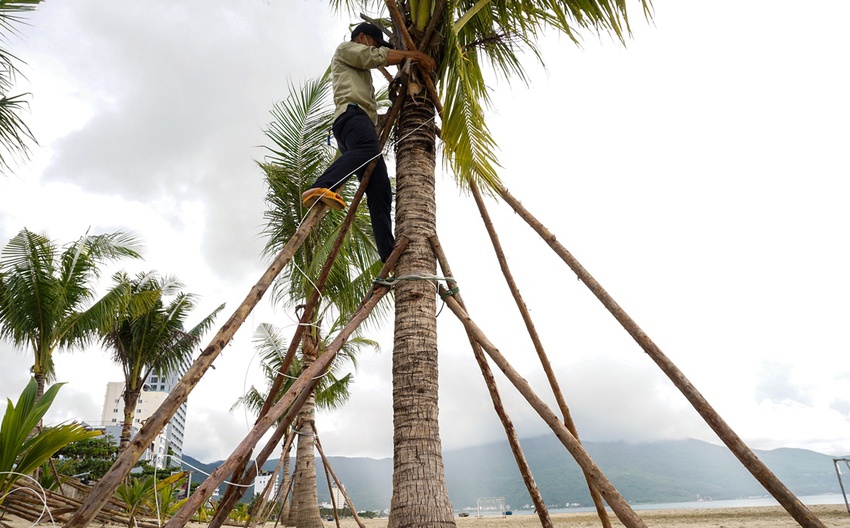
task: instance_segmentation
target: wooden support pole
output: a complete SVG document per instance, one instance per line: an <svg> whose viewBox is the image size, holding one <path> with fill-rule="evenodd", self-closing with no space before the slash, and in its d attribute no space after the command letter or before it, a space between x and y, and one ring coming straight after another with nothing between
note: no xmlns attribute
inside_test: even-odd
<svg viewBox="0 0 850 528"><path fill-rule="evenodd" d="M285 394L270 408L268 413L257 421L252 429L224 463L215 470L196 490L172 518L166 523L165 528L175 528L185 526L191 516L199 507L237 466L246 458L257 441L286 413L286 417L278 427L287 427L295 417L301 405L318 382L318 378L330 366L336 355L348 338L368 316L377 304L389 290L386 286L379 286L374 289L368 298L352 316L349 321L340 331L325 351L310 367L303 371ZM402 235L397 242L395 250L387 260L385 268L391 267L410 241Z"/></svg>
<svg viewBox="0 0 850 528"><path fill-rule="evenodd" d="M279 514L276 519L275 523L274 528L278 528L277 527L284 515L289 515L288 501L288 497L292 487L294 479L290 478L284 487L283 492L281 496L281 508Z"/></svg>
<svg viewBox="0 0 850 528"><path fill-rule="evenodd" d="M534 479L517 436L515 428L503 405L493 374L479 345L471 333L467 331L468 336L473 353L481 371L495 410L503 426L519 470L541 523L544 528L552 528L553 525L546 506ZM447 259L437 236L433 235L428 238L445 277L454 277ZM453 293L454 297L464 310L466 309L459 293ZM449 281L449 287L453 290L456 286L455 281Z"/></svg>
<svg viewBox="0 0 850 528"><path fill-rule="evenodd" d="M243 526L247 528L252 525L258 524L257 519L260 519L260 523L264 522L263 518L265 514L266 506L271 501L269 498L272 488L273 490L284 461L282 456L263 490L259 499L255 503L248 516Z"/></svg>
<svg viewBox="0 0 850 528"><path fill-rule="evenodd" d="M324 472L325 473L327 485L329 492L331 500L332 511L336 527L340 528L340 525L338 511L335 494L333 492L330 474L329 469L329 464L326 463L323 456L322 456ZM316 437L317 445L318 448L318 437ZM320 456L322 453L320 449Z"/></svg>
<svg viewBox="0 0 850 528"><path fill-rule="evenodd" d="M762 485L786 510L803 528L825 528L825 526L775 475L752 451L728 425L678 368L584 268L570 252L559 243L554 235L523 207L521 203L503 187L498 192L503 198L543 239L565 262L578 277L602 303L614 317L668 377L739 460Z"/></svg>
<svg viewBox="0 0 850 528"><path fill-rule="evenodd" d="M565 425L573 436L580 441L577 429L545 350L537 332L529 311L523 299L509 266L491 218L487 209L482 195L476 183L472 180L470 187L474 199L477 205L484 224L489 236L505 279L521 315L554 395ZM601 523L604 528L611 528L611 523L602 497L592 484L589 478L585 473L589 491Z"/></svg>
<svg viewBox="0 0 850 528"><path fill-rule="evenodd" d="M410 50L417 50L417 47L409 33L404 23L404 19L395 1L396 0L386 0L386 4L389 9L391 17L399 31L406 48ZM433 82L429 74L420 68L421 77L424 82L434 104L441 117L443 113L443 107Z"/></svg>
<svg viewBox="0 0 850 528"><path fill-rule="evenodd" d="M207 347L184 374L160 406L146 421L139 432L131 441L127 449L120 454L111 468L97 483L78 511L65 523L65 528L82 528L88 525L99 511L107 502L135 464L183 403L225 346L232 340L233 336L262 297L275 278L286 265L303 242L309 232L321 219L327 211L327 207L322 205L315 208L308 214L295 234L279 253L269 267L226 323L221 327Z"/></svg>
<svg viewBox="0 0 850 528"><path fill-rule="evenodd" d="M219 505L219 507L210 523L208 528L219 528L224 522L241 497L240 491L256 477L256 468L264 464L286 431L288 424L284 427L279 423L265 447L257 454L256 464L248 466L249 457L245 458L234 471L234 475L242 475L238 478L234 477ZM288 370L291 358L288 365L285 357L284 363L286 370L281 368L275 381L278 391L273 384L257 420L266 415L271 405L275 400L284 378L284 373ZM380 272L379 277L386 277L397 259L406 246L408 241L407 237L400 237L393 252ZM297 342L303 334L303 322L298 328L287 352L287 357L297 349Z"/></svg>
<svg viewBox="0 0 850 528"><path fill-rule="evenodd" d="M455 299L448 294L445 298L447 305L511 382L553 431L586 474L590 476L592 483L600 492L622 523L628 528L642 528L646 526L605 476L574 436L567 429L557 416L534 392L528 383L507 361L501 353L489 340ZM448 293L444 286L440 286L441 296Z"/></svg>
<svg viewBox="0 0 850 528"><path fill-rule="evenodd" d="M358 515L355 506L346 492L344 486L335 473L326 456L325 455L318 437L316 439L316 446L322 459L324 467L329 471L338 488L341 492L359 528L365 528L364 524Z"/></svg>
<svg viewBox="0 0 850 528"><path fill-rule="evenodd" d="M266 415L281 389L286 374L290 367L302 338L306 327L312 316L337 255L353 221L377 161L373 160L368 166L349 207L331 251L327 257L318 277L314 283L315 287L307 302L283 360L280 370L274 380L264 403L258 415L257 421ZM248 475L247 461L251 457L247 457L233 472L232 484L229 484L221 501L220 506L207 528L220 528L226 518L241 496L240 490L254 477ZM394 122L404 101L403 95L393 103L381 134L380 140L381 148L385 145ZM267 460L258 454L257 463L261 465Z"/></svg>

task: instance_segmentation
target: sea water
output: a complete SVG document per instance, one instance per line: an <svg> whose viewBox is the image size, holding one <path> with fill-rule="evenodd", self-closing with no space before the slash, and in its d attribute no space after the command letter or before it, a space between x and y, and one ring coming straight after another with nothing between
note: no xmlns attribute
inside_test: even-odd
<svg viewBox="0 0 850 528"><path fill-rule="evenodd" d="M764 497L754 497L725 500L711 500L665 503L651 503L631 504L632 510L696 509L703 508L726 508L772 506L779 506L778 502L771 496ZM807 505L834 504L845 504L844 496L839 493L806 496L800 496L797 498ZM563 513L596 511L594 507L576 507L574 508L566 508L550 509L548 513ZM513 515L521 515L534 514L533 510L513 510Z"/></svg>

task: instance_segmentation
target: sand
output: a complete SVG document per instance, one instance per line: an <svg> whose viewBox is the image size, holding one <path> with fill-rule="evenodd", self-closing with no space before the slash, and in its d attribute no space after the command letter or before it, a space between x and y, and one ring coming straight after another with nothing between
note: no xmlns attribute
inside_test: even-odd
<svg viewBox="0 0 850 528"><path fill-rule="evenodd" d="M647 510L637 512L647 526L653 528L779 528L800 526L780 507L754 507L702 509ZM456 518L457 528L538 528L542 525L536 515L514 515L503 518L486 517L479 519L474 517ZM818 518L828 527L843 527L850 528L850 515L844 505L817 505L809 507ZM585 528L599 528L601 524L595 513L566 513L551 516L554 527ZM387 528L387 519L367 519L363 522L367 528ZM353 520L347 519L340 522L340 528L356 528L357 524ZM615 528L624 526L613 516L612 524ZM332 522L325 522L326 527L331 528L336 525Z"/></svg>
<svg viewBox="0 0 850 528"><path fill-rule="evenodd" d="M779 528L800 526L780 507L767 507L754 507L702 509L648 510L637 511L639 515L649 528ZM535 528L541 526L539 519L533 515L512 515L504 518L498 517L487 517L483 518L469 517L456 519L458 528ZM816 505L809 508L829 528L845 527L850 528L850 515L844 505ZM594 513L568 513L552 515L553 525L557 527L584 528L597 528L602 525ZM368 528L387 528L387 518L365 519L363 524ZM32 524L7 515L3 520L14 528L29 528ZM340 524L340 528L357 528L357 524L351 519L343 519ZM205 524L191 523L186 528L205 528ZM616 518L612 517L613 527L624 527ZM336 523L325 521L325 527L334 528ZM99 528L103 526L99 523L93 523L92 527ZM262 528L272 528L274 524L266 524Z"/></svg>

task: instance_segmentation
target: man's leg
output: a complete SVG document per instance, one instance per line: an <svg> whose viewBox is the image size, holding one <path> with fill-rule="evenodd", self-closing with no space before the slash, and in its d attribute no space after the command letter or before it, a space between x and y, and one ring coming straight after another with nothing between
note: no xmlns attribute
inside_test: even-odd
<svg viewBox="0 0 850 528"><path fill-rule="evenodd" d="M377 248L382 261L386 261L395 246L391 217L392 201L392 192L385 162L381 155L372 173L366 189L367 201L370 213L370 217Z"/></svg>
<svg viewBox="0 0 850 528"><path fill-rule="evenodd" d="M373 125L367 114L356 106L351 107L334 122L334 135L342 153L314 183L310 188L327 188L335 191L342 186L352 175L356 174L361 178L369 161L380 154L380 144Z"/></svg>
<svg viewBox="0 0 850 528"><path fill-rule="evenodd" d="M354 173L361 180L371 160L377 160L366 189L367 204L370 212L370 217L377 248L382 260L388 258L395 244L391 222L392 193L385 163L381 155L380 144L374 125L368 115L355 106L339 117L334 126L334 133L342 154L311 187L316 188L324 188L336 190Z"/></svg>

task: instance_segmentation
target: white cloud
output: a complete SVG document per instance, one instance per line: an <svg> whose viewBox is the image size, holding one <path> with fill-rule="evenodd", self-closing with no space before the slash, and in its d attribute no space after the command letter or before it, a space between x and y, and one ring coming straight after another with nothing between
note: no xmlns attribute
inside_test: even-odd
<svg viewBox="0 0 850 528"><path fill-rule="evenodd" d="M626 48L588 36L582 50L563 39L547 39L547 73L534 69L529 87L495 83L489 123L501 149L502 176L507 186L562 242L674 362L739 434L755 447L797 446L844 454L849 452L846 397L850 369L834 359L847 354L847 336L850 254L843 243L850 220L845 156L850 118L850 82L841 67L848 3L832 0L824 9L833 15L813 21L801 19L791 2L738 4L710 5L656 1L654 26L632 17L634 36ZM14 51L28 62L33 126L42 143L28 169L0 179L0 232L6 241L25 226L65 242L92 231L131 230L147 242L146 261L134 267L176 274L203 299L199 315L227 301L220 326L262 273L260 228L264 209L262 179L253 161L262 157L263 132L273 103L285 96L289 83L320 75L347 26L321 3L254 2L235 8L226 2L150 3L138 6L81 1L40 5ZM507 207L488 202L511 264L584 439L633 441L694 436L711 440L714 436L650 360L558 258ZM460 196L448 175L438 175L438 230L472 316L517 369L554 408L533 351L494 260L470 197ZM258 323L289 321L264 300L190 396L186 452L203 460L224 458L243 437L251 420L227 410L248 385L261 382L249 335ZM384 352L362 358L351 402L339 411L320 415L318 426L329 455L390 456L392 423L389 328L379 334ZM441 431L446 450L503 438L463 332L447 309L439 316ZM121 377L104 352L93 350L59 357L58 378L67 381L56 416L95 414L106 383ZM26 381L30 359L2 344L1 396L15 397ZM546 428L504 379L501 394L522 437L546 433Z"/></svg>

